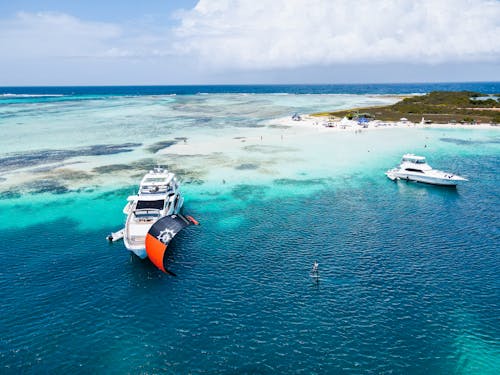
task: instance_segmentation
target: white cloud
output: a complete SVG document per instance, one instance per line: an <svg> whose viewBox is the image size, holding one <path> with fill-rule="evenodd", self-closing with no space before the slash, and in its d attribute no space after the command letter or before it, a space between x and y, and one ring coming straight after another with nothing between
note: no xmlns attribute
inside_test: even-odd
<svg viewBox="0 0 500 375"><path fill-rule="evenodd" d="M150 30L103 22L86 21L67 14L56 12L47 12L31 13L19 12L14 18L0 20L0 48L4 58L20 59L41 58L87 58L114 59L118 58L137 59L163 56L168 55L169 47L169 31L165 29Z"/></svg>
<svg viewBox="0 0 500 375"><path fill-rule="evenodd" d="M41 57L70 57L93 56L105 54L109 48L109 43L121 36L122 32L117 25L95 22L85 22L67 14L52 12L41 12L39 13L18 13L14 18L0 21L0 47L6 57L24 58Z"/></svg>
<svg viewBox="0 0 500 375"><path fill-rule="evenodd" d="M218 68L259 69L290 68L313 65L326 65L338 63L371 63L396 62L429 63L498 61L500 57L500 2L493 0L424 0L420 1L320 0L200 0L195 8L180 15L181 24L176 30L178 41L175 46L180 53L201 57L202 61Z"/></svg>
<svg viewBox="0 0 500 375"><path fill-rule="evenodd" d="M370 1L366 0L200 0L193 10L177 10L174 21L159 16L152 19L138 17L118 23L92 21L59 12L19 13L9 18L0 18L0 84L29 84L180 83L289 82L343 82L363 80L367 82L392 82L396 80L497 80L500 60L500 2L483 0ZM405 67L397 73L394 66Z"/></svg>

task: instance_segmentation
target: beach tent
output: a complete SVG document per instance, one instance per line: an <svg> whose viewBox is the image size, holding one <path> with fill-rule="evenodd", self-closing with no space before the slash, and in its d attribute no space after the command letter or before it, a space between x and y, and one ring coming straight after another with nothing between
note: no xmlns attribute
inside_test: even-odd
<svg viewBox="0 0 500 375"><path fill-rule="evenodd" d="M354 121L347 119L347 117L344 117L338 124L341 128L350 127L352 127L355 123Z"/></svg>

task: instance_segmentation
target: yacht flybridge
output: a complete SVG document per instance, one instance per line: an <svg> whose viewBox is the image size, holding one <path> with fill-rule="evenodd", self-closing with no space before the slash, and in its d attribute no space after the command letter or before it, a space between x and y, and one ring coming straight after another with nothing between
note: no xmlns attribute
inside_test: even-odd
<svg viewBox="0 0 500 375"><path fill-rule="evenodd" d="M425 157L412 154L404 154L399 166L393 169L389 170L385 173L388 178L394 181L400 179L437 185L448 186L455 186L467 180L467 179L454 174L433 169L432 167L427 164Z"/></svg>
<svg viewBox="0 0 500 375"><path fill-rule="evenodd" d="M122 211L127 215L125 227L123 231L123 239L126 248L134 253L142 259L147 257L145 246L146 237L152 225L162 217L179 214L183 203L183 198L180 192L179 183L175 175L167 170L160 167L156 167L145 175L141 180L138 194L127 198L128 202Z"/></svg>

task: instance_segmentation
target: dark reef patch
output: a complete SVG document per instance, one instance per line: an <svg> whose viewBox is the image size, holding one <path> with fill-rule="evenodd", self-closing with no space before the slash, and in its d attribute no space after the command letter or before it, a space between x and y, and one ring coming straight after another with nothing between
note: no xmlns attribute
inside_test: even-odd
<svg viewBox="0 0 500 375"><path fill-rule="evenodd" d="M78 193L92 193L96 191L96 187L81 187L79 188L70 190L73 192Z"/></svg>
<svg viewBox="0 0 500 375"><path fill-rule="evenodd" d="M235 167L234 168L234 169L239 170L254 170L259 168L259 166L258 164L248 163L243 163L245 164L241 164Z"/></svg>
<svg viewBox="0 0 500 375"><path fill-rule="evenodd" d="M455 138L440 138L440 141L451 143L458 145L470 145L491 144L498 144L500 143L500 139L482 140L476 140L468 139L470 140Z"/></svg>
<svg viewBox="0 0 500 375"><path fill-rule="evenodd" d="M136 172L138 173L134 173L130 174L130 177L136 180L140 181L144 176L145 172Z"/></svg>
<svg viewBox="0 0 500 375"><path fill-rule="evenodd" d="M100 174L104 174L116 172L130 169L130 166L126 164L110 164L112 165L107 165L96 167L92 169L92 172Z"/></svg>
<svg viewBox="0 0 500 375"><path fill-rule="evenodd" d="M190 185L188 184L195 185L201 185L205 183L205 181L201 179L193 178L188 178L184 179L183 177L182 182L183 184Z"/></svg>
<svg viewBox="0 0 500 375"><path fill-rule="evenodd" d="M133 148L142 145L139 143L123 143L125 144L113 145L93 145L93 146L64 150L41 150L30 152L14 153L0 159L0 170L9 170L52 163L61 162L67 159L80 156L98 156L115 154L133 151Z"/></svg>
<svg viewBox="0 0 500 375"><path fill-rule="evenodd" d="M162 154L157 157L140 159L129 164L112 164L100 166L93 168L92 172L96 174L107 174L127 172L128 177L135 179L139 182L146 173L159 165L176 174L183 184L189 184L200 185L204 183L203 178L206 172L200 169L186 168L181 167L185 164L184 160L187 158L200 157L200 155L188 155ZM218 157L217 153L214 157Z"/></svg>
<svg viewBox="0 0 500 375"><path fill-rule="evenodd" d="M186 165L186 160L189 160L190 164L192 164L190 159L197 160L196 165L205 166L207 162L214 163L218 165L224 165L228 163L227 157L224 153L220 152L214 152L206 155L202 154L189 154L185 155L169 154L162 154L157 156L163 158L164 158L166 165L172 166L177 164L180 165Z"/></svg>
<svg viewBox="0 0 500 375"><path fill-rule="evenodd" d="M82 171L67 169L61 169L57 170L55 170L52 174L53 176L66 181L73 181L88 180L92 178L92 175L86 172Z"/></svg>
<svg viewBox="0 0 500 375"><path fill-rule="evenodd" d="M21 197L21 193L16 191L17 192L11 191L3 191L1 192L0 193L0 200L9 199L14 199L19 198Z"/></svg>
<svg viewBox="0 0 500 375"><path fill-rule="evenodd" d="M45 173L50 173L57 169L65 167L71 165L79 164L81 162L70 162L66 163L59 163L47 165L35 168L31 170L34 173L40 174Z"/></svg>
<svg viewBox="0 0 500 375"><path fill-rule="evenodd" d="M210 123L212 121L212 117L199 117L201 118L196 118L196 123L205 124Z"/></svg>
<svg viewBox="0 0 500 375"><path fill-rule="evenodd" d="M30 193L37 194L44 193L59 194L63 194L69 192L69 189L59 181L55 179L45 178L43 179L36 180L25 185L26 190Z"/></svg>
<svg viewBox="0 0 500 375"><path fill-rule="evenodd" d="M268 125L268 128L275 129L287 129L291 128L291 126L283 125Z"/></svg>
<svg viewBox="0 0 500 375"><path fill-rule="evenodd" d="M147 147L147 151L151 153L155 153L162 149L164 149L174 145L178 143L178 140L166 140L164 141L160 141L150 145L150 146Z"/></svg>
<svg viewBox="0 0 500 375"><path fill-rule="evenodd" d="M231 193L234 198L239 199L245 201L250 200L261 199L265 197L265 194L268 188L264 186L258 185L239 184L233 188Z"/></svg>
<svg viewBox="0 0 500 375"><path fill-rule="evenodd" d="M250 145L243 147L244 150L250 152L257 152L266 154L270 154L282 152L294 152L299 151L295 148L289 147L284 147L268 145Z"/></svg>
<svg viewBox="0 0 500 375"><path fill-rule="evenodd" d="M97 200L106 200L110 198L119 197L126 197L131 194L137 190L137 186L130 186L128 187L119 189L105 192L101 194L100 194L94 199Z"/></svg>
<svg viewBox="0 0 500 375"><path fill-rule="evenodd" d="M156 166L158 165L159 161L156 160L151 158L144 158L146 159L141 159L131 163L130 166L131 167L135 169L139 169L148 171L152 169Z"/></svg>
<svg viewBox="0 0 500 375"><path fill-rule="evenodd" d="M277 179L273 180L273 183L277 185L285 186L289 186L320 185L325 185L328 183L329 179L320 178L312 179L300 179L280 178L282 179Z"/></svg>
<svg viewBox="0 0 500 375"><path fill-rule="evenodd" d="M182 184L187 184L200 185L204 183L204 180L201 178L205 175L203 172L192 169L185 169L175 166L177 165L173 165L170 169L180 180Z"/></svg>
<svg viewBox="0 0 500 375"><path fill-rule="evenodd" d="M241 121L235 122L231 124L233 127L240 128L264 128L268 126L261 123L250 122L248 121L243 120Z"/></svg>

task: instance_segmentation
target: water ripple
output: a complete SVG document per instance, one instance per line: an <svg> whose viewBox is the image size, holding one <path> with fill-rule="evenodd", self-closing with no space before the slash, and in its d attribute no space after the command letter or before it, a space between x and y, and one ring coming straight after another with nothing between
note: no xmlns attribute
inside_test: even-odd
<svg viewBox="0 0 500 375"><path fill-rule="evenodd" d="M263 194L274 187L253 188L242 184L229 193L242 204L197 209L202 226L186 228L174 241L169 266L179 277L164 275L148 262L129 257L122 244L107 245L102 231L86 230L66 219L17 230L1 230L3 265L0 275L0 296L5 307L0 321L2 370L6 372L63 372L81 368L83 372L115 372L212 373L493 373L498 371L499 300L498 224L500 217L494 177L453 192L404 183L399 185L382 180L367 190L353 182L342 189L323 180L317 193L304 197L282 195L270 200ZM320 282L316 285L308 275L314 260L320 263ZM498 158L482 158L483 167L494 170ZM254 199L239 199L252 192ZM106 196L108 202L122 197Z"/></svg>

